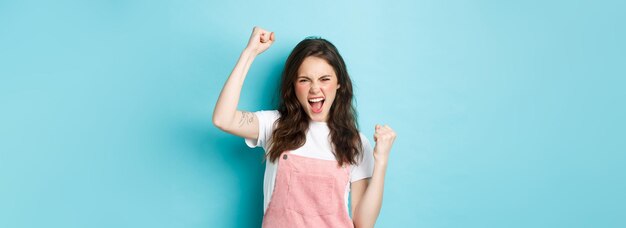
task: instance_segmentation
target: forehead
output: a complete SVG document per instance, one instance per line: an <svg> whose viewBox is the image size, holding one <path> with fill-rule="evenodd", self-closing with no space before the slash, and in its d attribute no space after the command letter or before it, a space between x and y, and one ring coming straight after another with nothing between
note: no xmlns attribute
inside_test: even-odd
<svg viewBox="0 0 626 228"><path fill-rule="evenodd" d="M309 56L304 59L298 70L298 76L319 77L326 75L335 75L334 69L325 59L313 56Z"/></svg>

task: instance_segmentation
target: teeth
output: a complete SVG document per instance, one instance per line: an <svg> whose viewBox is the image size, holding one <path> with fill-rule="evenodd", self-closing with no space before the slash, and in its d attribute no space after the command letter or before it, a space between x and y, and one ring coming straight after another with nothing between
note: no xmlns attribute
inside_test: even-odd
<svg viewBox="0 0 626 228"><path fill-rule="evenodd" d="M324 100L324 98L318 98L314 99L309 99L309 102L319 102Z"/></svg>

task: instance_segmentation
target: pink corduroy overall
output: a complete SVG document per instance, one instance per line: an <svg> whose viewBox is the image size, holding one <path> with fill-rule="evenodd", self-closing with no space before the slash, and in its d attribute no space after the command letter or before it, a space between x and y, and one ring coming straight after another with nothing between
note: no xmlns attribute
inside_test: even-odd
<svg viewBox="0 0 626 228"><path fill-rule="evenodd" d="M263 219L262 227L267 228L309 228L322 228L326 227L341 228L354 228L353 224L345 207L344 197L347 185L350 179L350 166L339 167L337 161L317 159L291 154L286 150L277 160L277 170L275 185L269 205Z"/></svg>

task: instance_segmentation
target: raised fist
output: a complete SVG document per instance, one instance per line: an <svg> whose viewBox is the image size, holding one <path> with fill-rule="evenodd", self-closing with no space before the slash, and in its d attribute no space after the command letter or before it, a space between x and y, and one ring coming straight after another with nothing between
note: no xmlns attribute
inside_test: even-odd
<svg viewBox="0 0 626 228"><path fill-rule="evenodd" d="M387 125L382 126L378 124L375 127L374 142L375 140L374 154L373 154L376 161L381 162L387 162L392 145L396 137L396 133Z"/></svg>
<svg viewBox="0 0 626 228"><path fill-rule="evenodd" d="M250 39L246 48L247 49L251 51L256 55L260 54L269 48L273 43L275 39L274 36L274 32L270 32L257 26L256 25L253 29Z"/></svg>

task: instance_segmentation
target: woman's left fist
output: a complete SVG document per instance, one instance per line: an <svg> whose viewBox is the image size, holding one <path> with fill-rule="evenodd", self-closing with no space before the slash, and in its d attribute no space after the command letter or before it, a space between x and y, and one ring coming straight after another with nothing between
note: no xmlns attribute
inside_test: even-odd
<svg viewBox="0 0 626 228"><path fill-rule="evenodd" d="M393 143L396 137L396 133L387 125L382 126L376 123L375 129L374 140L376 144L375 145L373 154L376 161L379 162L387 162L390 151Z"/></svg>

